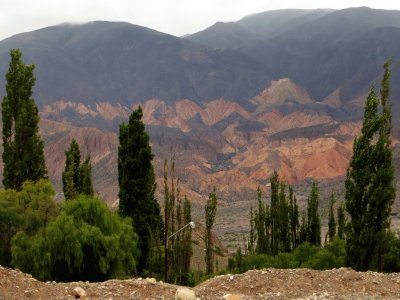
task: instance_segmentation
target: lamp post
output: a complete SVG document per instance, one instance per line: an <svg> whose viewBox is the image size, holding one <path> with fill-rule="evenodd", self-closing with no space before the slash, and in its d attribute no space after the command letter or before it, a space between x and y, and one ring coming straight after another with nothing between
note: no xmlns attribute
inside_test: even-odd
<svg viewBox="0 0 400 300"><path fill-rule="evenodd" d="M185 225L174 233L169 236L168 237L166 233L165 244L164 261L165 265L164 270L164 281L167 282L168 264L168 240L174 236L178 233L185 229L185 228L189 226L193 229L195 228L195 223L192 221L191 221Z"/></svg>

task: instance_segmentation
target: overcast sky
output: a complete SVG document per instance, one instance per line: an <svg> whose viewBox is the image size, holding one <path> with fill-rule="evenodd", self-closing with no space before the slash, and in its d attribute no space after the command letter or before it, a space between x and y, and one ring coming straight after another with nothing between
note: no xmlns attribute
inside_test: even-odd
<svg viewBox="0 0 400 300"><path fill-rule="evenodd" d="M144 26L163 32L179 36L201 30L219 21L235 21L247 15L269 10L289 8L333 8L338 9L350 7L367 6L372 8L393 9L400 9L400 1L392 0L370 0L366 1L346 0L309 1L305 0L290 1L286 0L273 1L263 0L61 0L0 0L0 40L15 34L67 22L85 22L97 20L124 21Z"/></svg>

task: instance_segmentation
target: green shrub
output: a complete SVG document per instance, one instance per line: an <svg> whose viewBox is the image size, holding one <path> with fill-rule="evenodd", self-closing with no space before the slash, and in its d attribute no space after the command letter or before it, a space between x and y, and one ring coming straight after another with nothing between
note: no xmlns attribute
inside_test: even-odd
<svg viewBox="0 0 400 300"><path fill-rule="evenodd" d="M138 255L137 244L137 237L133 230L131 218L122 218L108 209L106 205L99 199L86 196L79 196L78 198L64 202L60 215L42 232L31 237L24 232L20 232L12 239L12 261L13 265L43 280L70 281L74 280L89 281L100 281L112 278L122 277L132 274L135 270Z"/></svg>

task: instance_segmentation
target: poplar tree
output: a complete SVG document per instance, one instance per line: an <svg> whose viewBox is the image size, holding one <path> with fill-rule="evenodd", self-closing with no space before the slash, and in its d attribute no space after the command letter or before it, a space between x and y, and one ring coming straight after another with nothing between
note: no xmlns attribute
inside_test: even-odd
<svg viewBox="0 0 400 300"><path fill-rule="evenodd" d="M345 209L343 204L341 204L338 208L337 212L338 226L337 234L340 239L344 239L345 237L346 224Z"/></svg>
<svg viewBox="0 0 400 300"><path fill-rule="evenodd" d="M81 165L79 169L80 178L80 182L79 191L80 193L85 195L92 196L94 195L94 192L92 180L92 167L90 161L90 154Z"/></svg>
<svg viewBox="0 0 400 300"><path fill-rule="evenodd" d="M47 178L47 170L44 157L44 141L39 137L38 127L39 119L38 110L32 95L32 89L35 83L35 77L33 73L35 65L25 65L22 59L22 54L19 49L14 49L10 51L11 59L6 77L6 94L3 98L2 105L2 117L3 125L2 129L3 137L3 152L2 157L4 165L3 176L3 184L6 189L12 189L21 190L23 182L29 180L35 182L41 179Z"/></svg>
<svg viewBox="0 0 400 300"><path fill-rule="evenodd" d="M209 198L205 206L205 221L206 225L204 238L205 244L205 252L206 272L207 274L211 274L213 271L213 249L212 232L212 228L214 224L217 208L217 198L216 194L215 189L209 194Z"/></svg>
<svg viewBox="0 0 400 300"><path fill-rule="evenodd" d="M62 174L63 190L66 201L73 198L80 194L91 196L95 195L94 193L91 175L91 170L90 157L89 155L82 164L80 163L81 157L79 146L74 138L71 142L70 148L65 151L66 159L65 164L65 168Z"/></svg>
<svg viewBox="0 0 400 300"><path fill-rule="evenodd" d="M248 244L248 251L250 254L254 254L255 253L255 249L256 235L255 218L253 213L253 209L251 206L250 211L250 230Z"/></svg>
<svg viewBox="0 0 400 300"><path fill-rule="evenodd" d="M290 209L289 210L290 228L290 232L291 250L293 250L297 248L299 240L299 213L296 196L294 194L293 189L290 185L289 188L289 201L290 201L289 205Z"/></svg>
<svg viewBox="0 0 400 300"><path fill-rule="evenodd" d="M336 221L334 213L334 206L335 198L334 194L331 194L330 201L329 214L328 227L328 231L329 241L332 241L336 234Z"/></svg>
<svg viewBox="0 0 400 300"><path fill-rule="evenodd" d="M277 255L279 251L279 231L280 227L279 214L280 211L279 206L279 186L280 188L279 176L275 170L270 180L271 186L271 195L270 218L271 233L270 240L270 247L272 255Z"/></svg>
<svg viewBox="0 0 400 300"><path fill-rule="evenodd" d="M373 88L369 92L366 103L361 133L355 140L353 146L353 155L347 173L345 184L346 192L345 197L346 209L351 217L346 238L346 261L347 265L357 270L378 269L380 272L383 268L383 257L385 250L388 230L390 226L390 218L391 206L395 197L394 174L390 138L392 117L389 100L390 90L390 62L385 62L384 67L384 74L381 84L380 98L376 95Z"/></svg>
<svg viewBox="0 0 400 300"><path fill-rule="evenodd" d="M321 230L320 217L318 212L319 202L319 194L317 182L313 182L310 194L308 198L307 205L307 240L310 244L317 245L317 246L321 245Z"/></svg>
<svg viewBox="0 0 400 300"><path fill-rule="evenodd" d="M134 229L139 238L138 245L140 252L137 268L138 273L141 274L149 266L148 257L152 236L159 236L162 228L162 221L160 213L160 208L155 198L154 194L156 186L155 181L155 176L152 161L154 156L152 152L149 140L149 136L145 130L145 126L142 120L143 114L141 106L130 114L128 123L121 123L119 130L118 165L119 201L119 213L123 216L128 216L133 218L134 224Z"/></svg>
<svg viewBox="0 0 400 300"><path fill-rule="evenodd" d="M288 202L286 198L286 186L284 182L280 182L279 203L279 250L283 252L290 252L291 247L290 232L290 221L289 216L290 208Z"/></svg>
<svg viewBox="0 0 400 300"><path fill-rule="evenodd" d="M262 199L262 193L260 187L258 187L257 192L258 207L258 211L256 211L254 219L254 223L257 235L257 239L256 252L259 254L266 254L268 251L269 246L268 244L269 240L268 235L268 230L266 226L267 216L267 210L268 208L263 204Z"/></svg>

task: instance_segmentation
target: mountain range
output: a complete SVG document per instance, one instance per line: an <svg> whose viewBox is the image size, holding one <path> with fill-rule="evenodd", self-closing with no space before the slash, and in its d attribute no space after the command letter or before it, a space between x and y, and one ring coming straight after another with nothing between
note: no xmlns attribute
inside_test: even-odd
<svg viewBox="0 0 400 300"><path fill-rule="evenodd" d="M98 21L79 25L63 24L16 35L0 41L0 74L7 73L10 49L19 47L26 63L36 64L34 97L39 106L41 118L41 134L45 140L45 153L50 176L61 198L61 175L65 158L64 151L74 137L80 144L83 156L91 153L95 191L113 206L117 200L117 167L118 127L138 105L142 106L146 125L151 137L159 187L162 183L163 160L175 157L183 191L200 204L214 185L227 208L233 203L247 208L230 215L247 219L248 201L254 199L257 186L261 185L266 191L270 175L276 169L287 182L302 187L312 180L325 182L340 194L343 180L352 152L352 143L360 131L364 100L371 86L379 87L383 62L392 58L392 100L394 126L393 144L395 153L399 153L400 71L400 11L377 10L361 7L341 10L288 10L270 11L245 17L237 22L218 23L192 35L177 37L128 23ZM5 95L5 80L3 75L0 79L0 95ZM228 216L220 227L228 229L232 220ZM306 192L303 188L298 199L304 200ZM396 165L399 169L399 160L396 155Z"/></svg>

